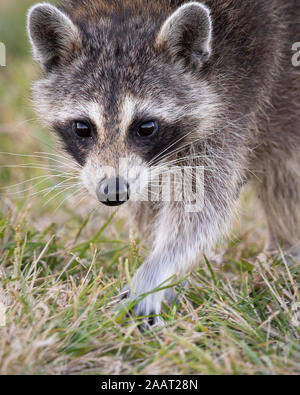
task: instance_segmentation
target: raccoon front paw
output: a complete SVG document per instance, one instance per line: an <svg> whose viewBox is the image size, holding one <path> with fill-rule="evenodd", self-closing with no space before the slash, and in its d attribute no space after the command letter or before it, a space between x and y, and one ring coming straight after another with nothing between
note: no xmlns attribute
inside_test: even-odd
<svg viewBox="0 0 300 395"><path fill-rule="evenodd" d="M162 325L163 321L159 314L160 314L161 308L162 298L159 292L150 294L144 297L143 294L134 293L128 285L126 288L124 288L120 295L121 301L121 306L128 310L128 317L133 316L138 319L142 321L142 325L144 328L148 326L154 326Z"/></svg>

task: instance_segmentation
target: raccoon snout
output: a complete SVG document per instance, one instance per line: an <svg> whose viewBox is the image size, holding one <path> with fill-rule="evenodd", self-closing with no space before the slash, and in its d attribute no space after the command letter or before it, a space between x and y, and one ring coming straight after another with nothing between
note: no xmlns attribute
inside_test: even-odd
<svg viewBox="0 0 300 395"><path fill-rule="evenodd" d="M108 206L117 206L121 205L129 200L130 196L130 187L128 183L121 177L111 177L113 178L106 179L102 181L98 184L96 192L99 202L100 202Z"/></svg>

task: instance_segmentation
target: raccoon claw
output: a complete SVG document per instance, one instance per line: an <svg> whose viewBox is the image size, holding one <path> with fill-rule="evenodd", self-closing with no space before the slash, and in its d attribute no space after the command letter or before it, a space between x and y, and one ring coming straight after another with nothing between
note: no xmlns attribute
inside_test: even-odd
<svg viewBox="0 0 300 395"><path fill-rule="evenodd" d="M151 294L143 298L136 295L126 286L122 291L119 296L120 303L121 307L126 309L128 312L124 318L129 319L136 318L142 323L139 325L140 329L147 329L154 326L162 326L163 321L159 315L160 311L160 303L157 294Z"/></svg>
<svg viewBox="0 0 300 395"><path fill-rule="evenodd" d="M128 299L130 291L128 287L125 287L118 296L118 299L121 301Z"/></svg>

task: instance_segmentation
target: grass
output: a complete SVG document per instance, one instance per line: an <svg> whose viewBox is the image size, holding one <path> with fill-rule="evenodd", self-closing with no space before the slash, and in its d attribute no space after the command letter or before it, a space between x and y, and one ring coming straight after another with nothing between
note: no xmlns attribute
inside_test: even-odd
<svg viewBox="0 0 300 395"><path fill-rule="evenodd" d="M102 212L85 199L79 206L74 198L67 200L57 209L66 194L46 203L54 192L44 197L43 189L57 185L56 178L46 178L40 185L38 180L11 188L13 184L45 175L47 170L33 167L53 167L51 160L0 154L0 273L0 301L6 308L6 323L0 330L0 374L7 374L212 374L300 374L300 327L296 326L293 306L299 299L300 268L296 264L290 265L280 256L272 258L262 253L265 234L264 223L258 214L254 220L251 213L258 212L257 204L246 191L241 208L243 220L236 224L232 238L217 248L216 256L208 260L203 259L193 275L189 291L181 290L178 304L164 305L162 315L166 325L141 334L135 322L125 322L121 320L124 313L113 305L114 298L133 274L147 252L137 238L129 236L127 222L113 212ZM0 8L0 40L7 45L7 68L0 68L0 151L21 154L31 154L42 151L55 152L55 144L49 133L41 128L30 108L29 81L37 76L37 69L33 66L26 41L24 23L26 9L33 1L2 0ZM31 189L21 194L21 189Z"/></svg>

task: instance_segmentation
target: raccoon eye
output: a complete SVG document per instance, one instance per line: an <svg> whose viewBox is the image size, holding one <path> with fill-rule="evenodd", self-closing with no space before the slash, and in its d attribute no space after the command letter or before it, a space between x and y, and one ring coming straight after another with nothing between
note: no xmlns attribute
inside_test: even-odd
<svg viewBox="0 0 300 395"><path fill-rule="evenodd" d="M89 122L85 121L74 121L72 127L74 133L78 136L84 138L91 137L91 126Z"/></svg>
<svg viewBox="0 0 300 395"><path fill-rule="evenodd" d="M150 122L146 122L140 125L138 129L138 135L141 137L151 137L155 135L157 133L158 129L158 125L157 121L148 121Z"/></svg>

